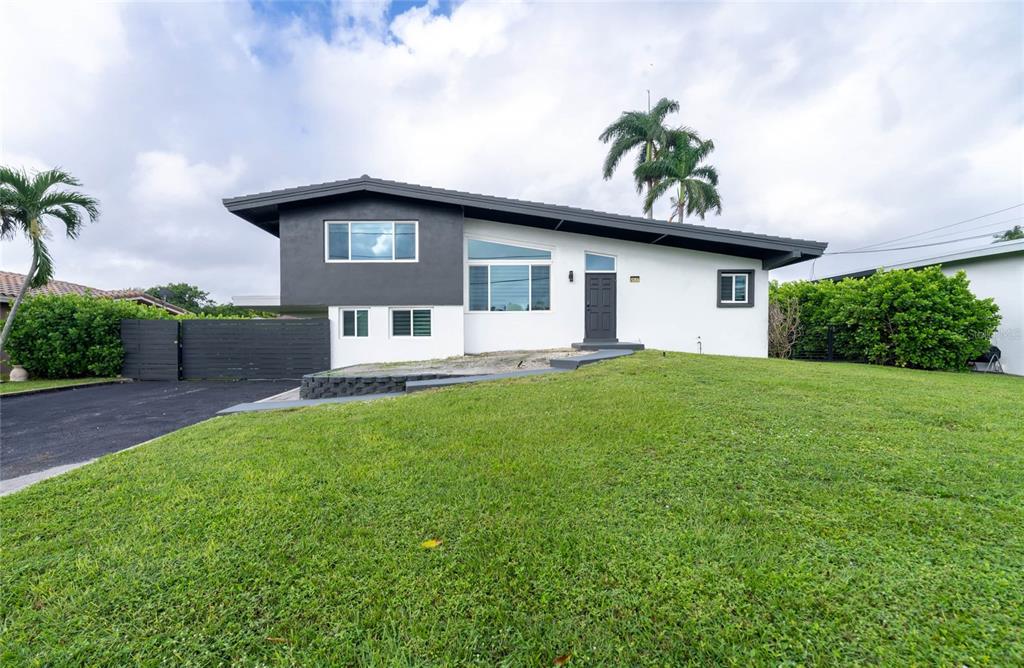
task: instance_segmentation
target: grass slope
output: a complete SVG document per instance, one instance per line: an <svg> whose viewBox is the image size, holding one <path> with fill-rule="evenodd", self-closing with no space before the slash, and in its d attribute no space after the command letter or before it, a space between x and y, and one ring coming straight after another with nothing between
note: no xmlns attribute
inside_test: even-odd
<svg viewBox="0 0 1024 668"><path fill-rule="evenodd" d="M571 653L570 665L721 664L744 665L842 664L1021 665L1024 656L1024 380L1004 377L647 352L566 374L448 389L390 401L217 418L2 499L3 555L0 582L2 664L426 664L551 665L556 657ZM431 537L444 541L437 550L420 547Z"/></svg>
<svg viewBox="0 0 1024 668"><path fill-rule="evenodd" d="M0 384L0 396L14 395L37 390L60 388L94 384L118 380L115 378L76 378L74 379L45 379L31 380L16 382L5 381Z"/></svg>

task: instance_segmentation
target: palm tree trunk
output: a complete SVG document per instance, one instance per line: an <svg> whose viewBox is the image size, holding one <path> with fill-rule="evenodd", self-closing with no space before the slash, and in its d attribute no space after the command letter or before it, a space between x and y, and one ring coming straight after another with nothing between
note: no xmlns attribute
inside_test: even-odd
<svg viewBox="0 0 1024 668"><path fill-rule="evenodd" d="M0 337L0 350L3 350L6 343L17 311L26 293L36 271L37 263L37 259L34 253L33 254L29 270L7 317Z"/></svg>
<svg viewBox="0 0 1024 668"><path fill-rule="evenodd" d="M652 160L653 145L651 141L646 141L646 161L649 162ZM647 192L649 196L653 188L653 180L648 179L647 184ZM653 220L653 205L651 208L646 211L646 217Z"/></svg>

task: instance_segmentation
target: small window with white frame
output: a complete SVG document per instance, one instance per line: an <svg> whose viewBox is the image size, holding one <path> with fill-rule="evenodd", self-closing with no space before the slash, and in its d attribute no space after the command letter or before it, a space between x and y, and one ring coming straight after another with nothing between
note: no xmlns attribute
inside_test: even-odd
<svg viewBox="0 0 1024 668"><path fill-rule="evenodd" d="M418 221L333 221L327 220L325 224L325 262L330 263L350 262L354 263L369 262L418 262Z"/></svg>
<svg viewBox="0 0 1024 668"><path fill-rule="evenodd" d="M392 308L391 313L391 336L396 337L432 337L432 310L428 308Z"/></svg>
<svg viewBox="0 0 1024 668"><path fill-rule="evenodd" d="M608 273L612 273L616 271L616 260L615 256L597 253L585 252L585 271L589 273L598 273L603 272Z"/></svg>
<svg viewBox="0 0 1024 668"><path fill-rule="evenodd" d="M368 331L368 309L341 309L341 336L344 338L350 337L365 338L369 336Z"/></svg>
<svg viewBox="0 0 1024 668"><path fill-rule="evenodd" d="M753 270L719 270L718 275L718 307L750 307L754 306L753 291L753 282L754 274Z"/></svg>

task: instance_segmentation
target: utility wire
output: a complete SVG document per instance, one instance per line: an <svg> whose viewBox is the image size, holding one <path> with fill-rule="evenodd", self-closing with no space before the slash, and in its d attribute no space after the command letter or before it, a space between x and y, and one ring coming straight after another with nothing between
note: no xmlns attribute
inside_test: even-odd
<svg viewBox="0 0 1024 668"><path fill-rule="evenodd" d="M950 231L935 235L930 239L935 239L975 231L980 231L987 228L1000 226L994 232L1002 231L1001 227L1013 222L1024 220L1024 216L1019 216L1013 218L1005 219L998 221L970 227L963 229Z"/></svg>
<svg viewBox="0 0 1024 668"><path fill-rule="evenodd" d="M994 235L990 231L989 233L936 242L907 246L897 247L866 249L856 249L844 251L828 252L823 253L823 255L838 255L853 254L876 253L891 251L915 249L948 244L964 241L982 238L990 238Z"/></svg>
<svg viewBox="0 0 1024 668"><path fill-rule="evenodd" d="M967 223L976 221L994 215L1022 207L1024 207L1024 203L1019 203L1009 207L952 223L924 231L889 240L855 248L847 251L842 251L830 254L852 253L914 238ZM890 250L888 249L878 249L881 250Z"/></svg>

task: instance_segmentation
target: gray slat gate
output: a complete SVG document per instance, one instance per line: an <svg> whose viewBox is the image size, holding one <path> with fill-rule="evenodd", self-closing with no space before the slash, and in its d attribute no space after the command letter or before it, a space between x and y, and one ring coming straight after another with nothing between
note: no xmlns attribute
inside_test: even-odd
<svg viewBox="0 0 1024 668"><path fill-rule="evenodd" d="M251 379L299 379L302 375L330 368L330 336L329 321L324 318L284 320L122 320L121 331L126 354L121 375L142 380Z"/></svg>
<svg viewBox="0 0 1024 668"><path fill-rule="evenodd" d="M322 319L265 320L181 320L181 363L183 379L272 379L299 378L303 375L330 368L330 345L329 320Z"/></svg>
<svg viewBox="0 0 1024 668"><path fill-rule="evenodd" d="M125 352L121 374L125 377L146 380L177 380L179 376L179 336L178 320L147 320L127 319L121 321L121 338Z"/></svg>

